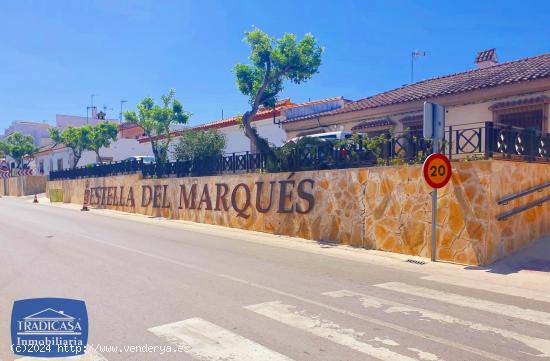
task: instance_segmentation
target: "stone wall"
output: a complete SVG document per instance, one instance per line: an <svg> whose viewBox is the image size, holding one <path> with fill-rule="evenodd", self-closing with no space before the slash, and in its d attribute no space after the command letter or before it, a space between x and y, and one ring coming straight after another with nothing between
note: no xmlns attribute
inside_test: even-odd
<svg viewBox="0 0 550 361"><path fill-rule="evenodd" d="M82 203L87 181L92 192L92 206L144 214L292 236L322 241L331 241L361 247L429 257L431 240L431 190L425 183L421 175L421 166L397 166L285 173L230 175L194 178L144 179L139 175L48 182L47 189L63 189L65 202ZM505 221L497 221L495 216L507 210L550 193L550 189L510 203L504 206L497 205L497 200L504 196L550 180L550 165L488 160L468 162L453 162L453 176L451 182L438 192L438 259L465 264L485 265L503 257L550 232L550 202L519 214ZM195 189L195 201L191 198Z"/></svg>
<svg viewBox="0 0 550 361"><path fill-rule="evenodd" d="M17 196L23 196L44 193L46 188L47 178L46 176L22 176L20 177L12 177L5 179L0 179L0 195Z"/></svg>

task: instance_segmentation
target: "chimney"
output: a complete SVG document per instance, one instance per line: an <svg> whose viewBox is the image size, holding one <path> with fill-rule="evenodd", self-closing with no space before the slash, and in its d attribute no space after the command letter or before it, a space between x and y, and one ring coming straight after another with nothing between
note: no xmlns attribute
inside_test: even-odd
<svg viewBox="0 0 550 361"><path fill-rule="evenodd" d="M92 107L91 108L91 114L92 112L91 117L93 119L97 119L97 108L98 107L94 106Z"/></svg>
<svg viewBox="0 0 550 361"><path fill-rule="evenodd" d="M478 53L475 60L478 69L481 69L493 66L497 64L498 64L498 62L496 54L496 50L497 49L493 48L491 49L485 50Z"/></svg>

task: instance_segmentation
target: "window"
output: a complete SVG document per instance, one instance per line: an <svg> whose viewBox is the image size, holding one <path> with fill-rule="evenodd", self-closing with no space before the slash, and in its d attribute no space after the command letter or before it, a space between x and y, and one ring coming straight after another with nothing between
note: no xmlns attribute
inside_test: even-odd
<svg viewBox="0 0 550 361"><path fill-rule="evenodd" d="M63 159L57 159L57 170L59 171L63 170Z"/></svg>
<svg viewBox="0 0 550 361"><path fill-rule="evenodd" d="M497 122L502 124L511 126L515 127L531 129L539 131L543 131L543 125L544 113L542 108L539 109L520 111L497 114Z"/></svg>
<svg viewBox="0 0 550 361"><path fill-rule="evenodd" d="M39 165L39 172L40 174L44 174L44 160L40 160Z"/></svg>

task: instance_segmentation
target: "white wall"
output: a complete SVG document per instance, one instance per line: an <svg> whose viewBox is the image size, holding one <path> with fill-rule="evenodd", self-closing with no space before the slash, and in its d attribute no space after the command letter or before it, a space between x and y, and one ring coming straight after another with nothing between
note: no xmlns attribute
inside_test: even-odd
<svg viewBox="0 0 550 361"><path fill-rule="evenodd" d="M225 127L218 130L226 136L226 142L225 153L227 154L235 152L240 152L251 151L250 140L245 136L244 131L237 125L233 125L235 126ZM258 130L258 134L268 140L268 142L276 146L281 146L287 139L287 135L285 131L273 122L272 118L258 121L252 123L252 126Z"/></svg>
<svg viewBox="0 0 550 361"><path fill-rule="evenodd" d="M129 139L121 138L114 142L112 142L109 148L101 148L99 152L102 157L109 157L113 158L113 161L120 161L128 158L132 156L152 156L151 143L140 143L134 139ZM92 164L97 162L97 157L95 153L90 151L87 151L83 153L78 165L83 166L87 164Z"/></svg>
<svg viewBox="0 0 550 361"><path fill-rule="evenodd" d="M123 139L113 142L109 148L100 148L100 155L103 157L112 157L114 161L120 161L132 156L153 156L150 143L140 143L134 139ZM40 161L44 160L44 174L47 175L52 171L58 170L57 165L57 160L62 159L63 165L63 169L70 169L73 163L73 158L72 151L68 148L62 148L43 155L36 155L34 163L35 171L38 175ZM95 153L91 151L84 151L78 163L79 167L89 164L97 163L97 157Z"/></svg>

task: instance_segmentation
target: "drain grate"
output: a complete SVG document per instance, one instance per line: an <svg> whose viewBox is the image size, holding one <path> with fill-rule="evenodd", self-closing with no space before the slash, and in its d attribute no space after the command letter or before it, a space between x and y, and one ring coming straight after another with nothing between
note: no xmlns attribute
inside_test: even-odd
<svg viewBox="0 0 550 361"><path fill-rule="evenodd" d="M426 263L426 262L418 260L411 259L407 259L406 262L415 264L420 265L425 265Z"/></svg>

